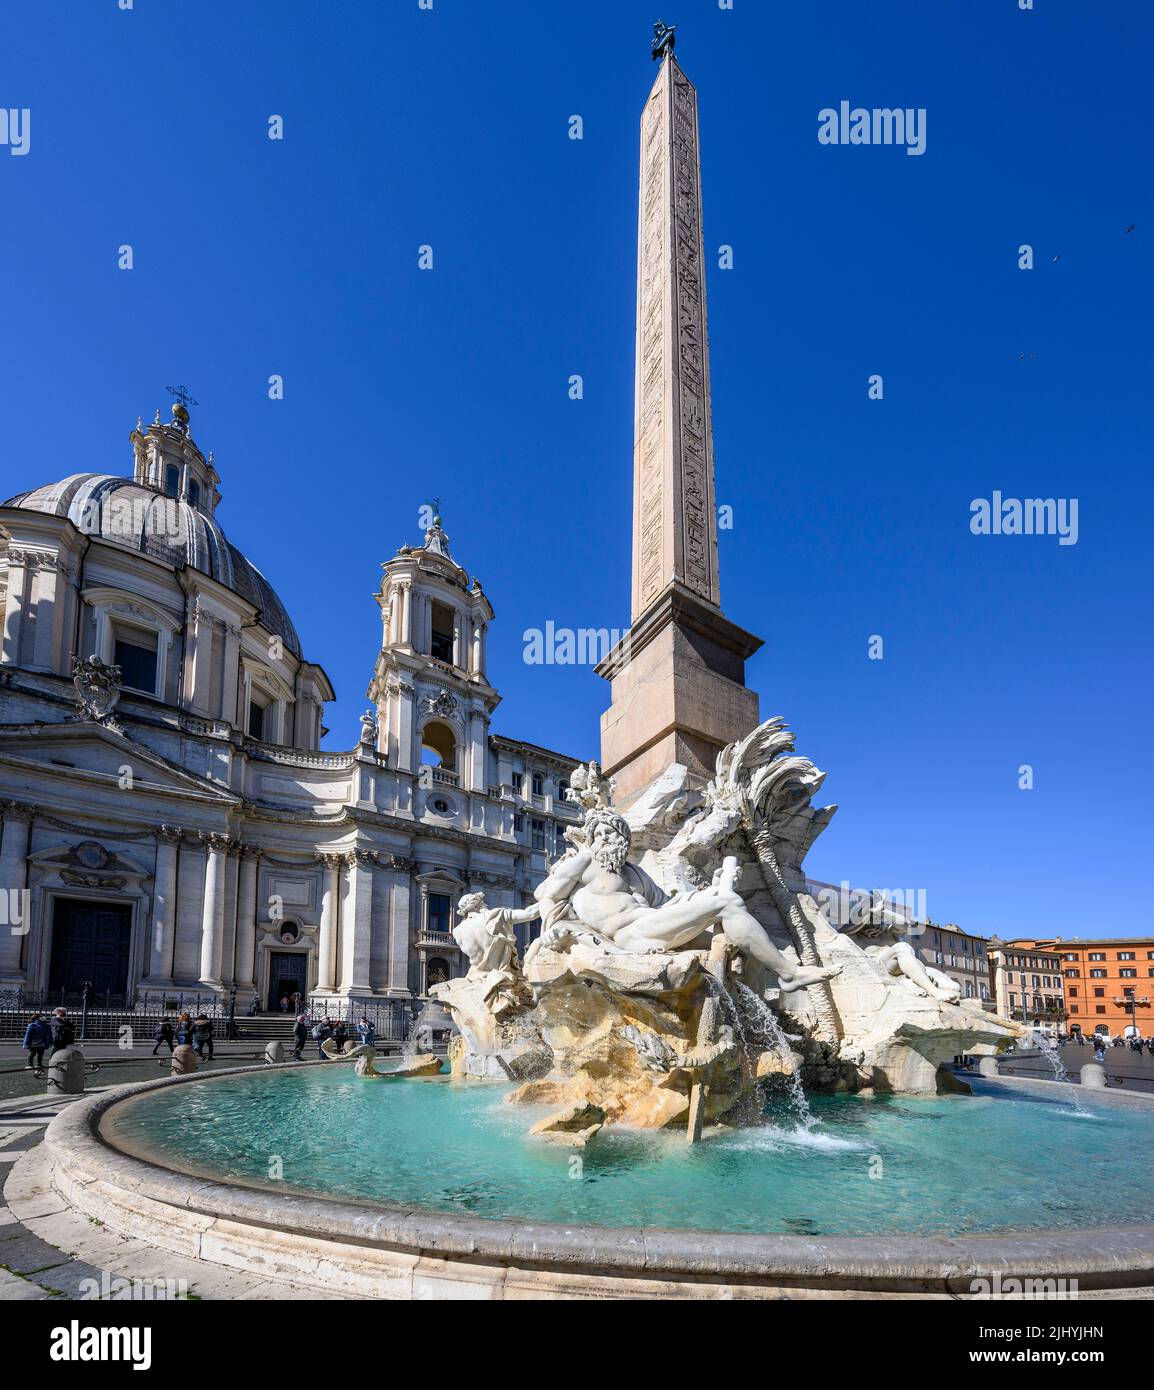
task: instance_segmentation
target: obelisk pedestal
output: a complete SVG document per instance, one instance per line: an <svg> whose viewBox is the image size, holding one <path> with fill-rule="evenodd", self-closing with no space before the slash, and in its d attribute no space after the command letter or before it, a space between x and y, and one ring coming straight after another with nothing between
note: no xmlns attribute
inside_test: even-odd
<svg viewBox="0 0 1154 1390"><path fill-rule="evenodd" d="M696 90L668 51L641 118L635 412L632 627L625 640L596 669L612 683L612 705L602 718L602 768L616 779L616 803L624 808L671 762L683 762L698 779L712 777L717 752L758 725L758 696L744 685L744 663L763 643L724 617L720 605Z"/></svg>

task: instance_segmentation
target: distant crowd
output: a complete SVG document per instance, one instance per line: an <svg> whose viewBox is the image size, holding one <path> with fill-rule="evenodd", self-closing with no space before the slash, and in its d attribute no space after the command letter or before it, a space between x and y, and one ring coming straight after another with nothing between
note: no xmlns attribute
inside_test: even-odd
<svg viewBox="0 0 1154 1390"><path fill-rule="evenodd" d="M48 1015L37 1012L32 1015L24 1031L23 1044L29 1069L43 1069L44 1056L75 1044L77 1028L62 1006ZM166 1045L171 1055L177 1046L190 1045L202 1060L212 1061L214 1057L214 1022L202 1013L194 1017L186 1011L180 1013L175 1020L163 1019L155 1026L153 1057ZM325 1041L331 1039L337 1051L341 1051L351 1037L344 1020L324 1018L313 1021L307 1012L297 1012L292 1032L294 1060L302 1061L304 1049L310 1039L317 1043L319 1055L323 1058ZM377 1035L375 1025L364 1015L355 1026L356 1037L359 1043L375 1046ZM299 1007L300 995L291 997Z"/></svg>

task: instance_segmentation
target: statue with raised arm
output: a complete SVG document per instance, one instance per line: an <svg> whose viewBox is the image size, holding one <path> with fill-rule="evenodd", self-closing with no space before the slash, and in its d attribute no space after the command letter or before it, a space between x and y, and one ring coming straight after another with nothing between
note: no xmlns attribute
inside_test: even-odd
<svg viewBox="0 0 1154 1390"><path fill-rule="evenodd" d="M675 46L675 36L676 26L669 26L659 20L654 25L654 37L652 47L652 57L654 61L659 61L672 54Z"/></svg>
<svg viewBox="0 0 1154 1390"><path fill-rule="evenodd" d="M738 950L748 953L777 976L783 992L792 992L839 974L840 967L803 967L791 961L776 948L759 922L749 913L737 889L741 869L733 855L725 858L709 886L667 896L646 872L628 861L631 833L627 821L611 809L589 811L578 848L557 863L535 893L545 925L539 947L562 951L577 941L596 943L608 951L622 953L671 953L688 946L715 924ZM527 955L527 962L535 953L536 942Z"/></svg>
<svg viewBox="0 0 1154 1390"><path fill-rule="evenodd" d="M454 940L470 962L469 979L494 971L509 972L517 970L517 944L513 925L536 920L541 910L537 905L524 909L489 908L482 891L463 895L458 904L458 922L453 931Z"/></svg>
<svg viewBox="0 0 1154 1390"><path fill-rule="evenodd" d="M460 1009L467 998L498 1019L515 1011L527 1002L528 994L518 960L514 925L535 920L540 910L537 905L524 909L489 908L482 892L463 895L458 904L458 921L452 933L456 943L469 962L469 969L463 980L455 979L434 986L428 993L453 1009Z"/></svg>

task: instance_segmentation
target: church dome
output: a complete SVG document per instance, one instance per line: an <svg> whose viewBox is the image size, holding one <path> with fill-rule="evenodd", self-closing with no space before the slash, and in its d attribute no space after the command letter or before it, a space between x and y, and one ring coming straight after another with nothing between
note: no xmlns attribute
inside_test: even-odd
<svg viewBox="0 0 1154 1390"><path fill-rule="evenodd" d="M302 655L298 634L281 600L264 576L228 539L213 517L188 501L166 497L127 478L85 472L14 496L1 505L69 518L78 529L180 569L187 566L200 571L236 593L259 610L261 623L296 656ZM160 514L164 524L155 524Z"/></svg>

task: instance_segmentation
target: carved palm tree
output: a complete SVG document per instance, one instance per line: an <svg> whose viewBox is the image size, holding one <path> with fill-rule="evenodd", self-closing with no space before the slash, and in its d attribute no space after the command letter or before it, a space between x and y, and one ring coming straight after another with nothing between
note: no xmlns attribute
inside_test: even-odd
<svg viewBox="0 0 1154 1390"><path fill-rule="evenodd" d="M728 746L718 755L715 776L706 791L706 803L737 812L748 846L757 858L766 888L778 914L787 927L801 963L815 967L824 964L816 947L815 926L807 910L813 906L790 887L781 864L781 847L788 847L796 868L837 807L814 809L810 802L826 777L809 759L794 755L795 737L780 717L767 720L744 739ZM815 1034L824 1041L838 1043L843 1034L829 981L809 986L818 1022Z"/></svg>

